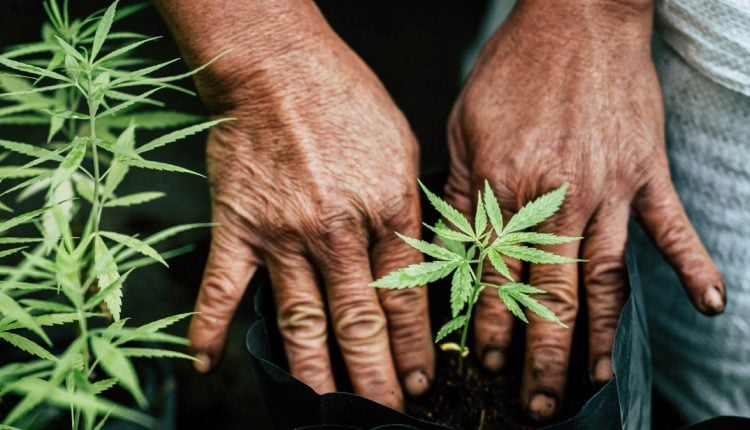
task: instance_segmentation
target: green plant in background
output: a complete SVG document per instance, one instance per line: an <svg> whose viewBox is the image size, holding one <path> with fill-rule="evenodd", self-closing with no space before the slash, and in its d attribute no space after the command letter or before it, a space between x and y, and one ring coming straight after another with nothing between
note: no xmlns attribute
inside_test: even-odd
<svg viewBox="0 0 750 430"><path fill-rule="evenodd" d="M164 107L153 95L166 89L191 93L172 83L196 72L164 77L153 75L177 60L156 64L134 56L135 49L155 39L137 33L112 31L113 23L143 8L143 4L116 9L116 3L82 20L69 18L67 0L61 5L51 0L44 5L50 20L42 29L43 41L9 48L0 58L1 71L0 124L45 127L48 141L40 145L0 139L1 158L0 179L8 187L0 193L0 200L15 195L16 206L33 204L34 198L41 200L36 209L15 215L9 205L0 203L0 209L10 214L0 222L0 255L7 263L0 267L0 347L9 344L22 351L27 359L0 366L0 396L7 413L0 428L31 427L41 406L70 410L71 428L101 428L110 416L152 427L155 421L142 411L148 405L131 358L137 357L171 357L192 359L186 354L153 344L187 345L187 340L162 331L190 314L173 315L141 326L130 326L122 314L123 286L133 270L156 262L166 265L165 259L180 253L180 249L159 253L153 246L179 233L207 224L179 225L145 238L105 229L108 212L164 197L163 192L149 191L119 195L117 189L132 168L193 174L185 168L145 158L153 151L217 124L221 120L196 123L201 117L162 109L143 111L143 105ZM106 399L107 390L117 385L128 391L141 411ZM136 130L172 129L193 124L138 145ZM54 337L46 333L56 326ZM12 161L26 157L25 163Z"/></svg>
<svg viewBox="0 0 750 430"><path fill-rule="evenodd" d="M510 312L524 322L529 323L521 306L542 318L565 326L551 310L531 296L546 293L542 289L519 282L513 277L504 259L506 257L536 264L556 264L575 263L583 260L564 257L526 245L553 245L566 243L582 239L578 237L559 236L549 233L529 232L524 230L537 225L557 212L563 203L565 194L568 188L567 184L528 203L505 223L497 200L489 184L485 181L484 193L479 192L473 224L463 215L420 183L431 204L452 227L440 221L434 226L425 225L442 241L443 245L437 245L396 233L405 243L436 260L406 267L395 271L370 284L374 287L393 289L413 288L445 278L452 274L450 299L452 318L439 329L435 341L439 342L452 332L463 328L459 346L459 372L463 367L463 359L468 353L466 342L474 306L484 288L493 288ZM499 284L488 282L483 278L484 263L488 261L506 282Z"/></svg>

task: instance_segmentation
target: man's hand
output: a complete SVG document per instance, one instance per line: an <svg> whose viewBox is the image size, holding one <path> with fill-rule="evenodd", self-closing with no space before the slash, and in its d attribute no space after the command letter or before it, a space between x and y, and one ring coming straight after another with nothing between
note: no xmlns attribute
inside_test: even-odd
<svg viewBox="0 0 750 430"><path fill-rule="evenodd" d="M527 275L530 283L551 293L539 298L572 328L567 329L530 315L521 398L529 414L538 421L549 419L559 411L565 385L573 327L579 307L578 286L581 279L588 305L591 379L603 383L613 376L610 358L619 314L628 294L624 256L628 219L635 214L682 280L685 290L699 311L711 315L723 311L725 291L721 276L696 235L672 186L664 147L662 102L658 80L650 58L651 6L647 1L632 5L625 1L597 2L552 2L529 0L519 2L510 18L486 45L454 109L448 133L453 166L446 190L448 199L468 213L485 177L490 180L508 217L524 202L567 182L571 184L563 209L539 230L570 236L585 236L584 241L554 247L556 253L589 260L581 265L532 265L528 271L516 264L514 276ZM480 300L475 321L476 350L487 369L496 370L502 366L510 340L513 318L489 288Z"/></svg>
<svg viewBox="0 0 750 430"><path fill-rule="evenodd" d="M210 254L189 334L201 370L209 370L220 358L229 323L250 278L260 264L268 266L277 308L279 325L292 374L322 393L335 390L327 346L330 335L336 336L356 392L393 408L402 408L401 380L409 394L418 395L427 390L434 368L425 290L380 291L367 284L399 267L421 261L421 255L396 237L394 230L413 236L420 234L420 210L416 187L418 148L409 126L373 73L329 28L311 1L253 2L162 0L159 5L187 55L198 65L230 46L232 50L199 75L197 82L202 96L215 116L236 118L211 131L208 144L208 171L211 188L214 227ZM333 324L329 333L327 314Z"/></svg>

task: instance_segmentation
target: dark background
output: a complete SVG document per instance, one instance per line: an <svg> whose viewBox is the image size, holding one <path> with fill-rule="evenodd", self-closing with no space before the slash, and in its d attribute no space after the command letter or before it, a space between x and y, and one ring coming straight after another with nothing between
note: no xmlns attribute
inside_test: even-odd
<svg viewBox="0 0 750 430"><path fill-rule="evenodd" d="M346 0L322 0L317 3L335 30L371 67L387 87L396 103L405 113L422 146L422 172L436 177L447 170L446 123L452 104L460 89L460 73L464 52L475 39L485 6L484 1L388 1L366 2ZM206 428L219 429L262 428L257 416L253 377L246 367L248 358L244 343L245 331L254 319L249 292L239 308L230 333L225 357L217 370L208 375L197 375L188 363L173 361L177 380L177 428ZM130 317L137 323L192 309L208 250L209 231L197 231L178 238L170 245L193 243L196 247L193 252L171 261L169 269L153 267L134 272L125 293L123 315ZM167 191L168 197L143 206L110 212L114 217L107 221L108 227L122 232L147 234L180 223L203 222L211 220L206 180L192 176L138 171L132 173L123 185L123 192L149 190ZM0 46L4 49L13 44L39 40L41 25L45 18L41 0L3 0L0 4ZM119 30L167 36L140 51L144 56L163 61L180 56L160 16L150 7L116 25ZM204 173L204 134L160 150L161 159ZM199 99L171 94L163 98L171 109L205 113ZM28 131L5 126L0 131L0 137L28 141L43 140L47 130ZM72 16L82 17L95 10L106 6L107 2L91 0L71 0ZM174 333L185 333L187 327L186 323L174 327ZM180 72L185 66L181 64L164 73Z"/></svg>

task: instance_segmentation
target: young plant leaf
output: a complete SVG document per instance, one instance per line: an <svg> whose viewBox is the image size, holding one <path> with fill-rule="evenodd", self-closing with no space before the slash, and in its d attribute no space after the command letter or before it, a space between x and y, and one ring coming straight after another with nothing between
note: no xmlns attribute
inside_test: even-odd
<svg viewBox="0 0 750 430"><path fill-rule="evenodd" d="M35 158L43 158L49 160L53 160L62 162L63 158L53 152L40 147L31 145L24 143L0 139L0 147L28 156Z"/></svg>
<svg viewBox="0 0 750 430"><path fill-rule="evenodd" d="M490 186L489 181L485 180L484 185L484 207L493 230L498 236L503 230L503 219L501 210L494 193Z"/></svg>
<svg viewBox="0 0 750 430"><path fill-rule="evenodd" d="M582 239L582 237L578 237L560 236L550 233L523 232L507 233L497 241L501 244L517 244L522 243L538 245L552 245L568 243Z"/></svg>
<svg viewBox="0 0 750 430"><path fill-rule="evenodd" d="M478 193L477 205L475 213L475 231L477 236L481 237L485 231L487 227L487 215L481 192Z"/></svg>
<svg viewBox="0 0 750 430"><path fill-rule="evenodd" d="M515 281L512 276L509 269L502 256L496 250L491 248L487 251L487 256L493 268L501 275L512 282Z"/></svg>
<svg viewBox="0 0 750 430"><path fill-rule="evenodd" d="M569 186L567 183L553 191L543 195L525 205L508 221L503 232L507 233L524 230L527 228L532 227L547 219L560 209Z"/></svg>
<svg viewBox="0 0 750 430"><path fill-rule="evenodd" d="M476 238L476 235L466 217L442 199L433 193L420 181L419 184L425 194L433 207L448 221L469 237Z"/></svg>
<svg viewBox="0 0 750 430"><path fill-rule="evenodd" d="M528 319L516 300L505 290L501 288L497 289L500 298L503 302L508 310L515 316L524 322L528 324Z"/></svg>
<svg viewBox="0 0 750 430"><path fill-rule="evenodd" d="M0 292L0 313L20 323L24 327L34 332L50 346L51 342L49 338L32 316L21 307L13 298L2 292Z"/></svg>
<svg viewBox="0 0 750 430"><path fill-rule="evenodd" d="M563 264L580 262L581 260L575 258L571 258L558 255L542 250L520 245L501 245L495 248L498 252L509 257L535 264Z"/></svg>
<svg viewBox="0 0 750 430"><path fill-rule="evenodd" d="M122 303L122 282L116 282L120 277L117 266L111 253L99 235L94 238L94 266L95 274L100 290L108 292L103 297L104 301L114 320L118 321L120 318Z"/></svg>
<svg viewBox="0 0 750 430"><path fill-rule="evenodd" d="M57 361L57 358L48 351L36 343L22 336L9 332L4 332L0 331L0 339L4 340L18 348L28 353L43 359L51 361Z"/></svg>
<svg viewBox="0 0 750 430"><path fill-rule="evenodd" d="M224 119L213 120L190 126L167 134L151 141L137 148L136 153L141 154L177 141L194 134L205 130L226 121L232 120L232 118L222 118Z"/></svg>
<svg viewBox="0 0 750 430"><path fill-rule="evenodd" d="M105 203L104 207L116 207L131 206L140 204L148 202L165 196L164 192L141 192L133 194L113 199Z"/></svg>
<svg viewBox="0 0 750 430"><path fill-rule="evenodd" d="M454 271L451 284L451 305L452 317L456 318L471 298L473 292L472 283L472 278L471 269L468 263L463 263Z"/></svg>
<svg viewBox="0 0 750 430"><path fill-rule="evenodd" d="M395 234L406 243L419 251L436 259L449 261L460 260L462 259L461 255L456 254L448 249L439 246L428 242L406 236L396 232Z"/></svg>
<svg viewBox="0 0 750 430"><path fill-rule="evenodd" d="M91 338L90 342L95 356L99 359L99 363L109 375L117 379L120 384L132 394L134 398L141 407L147 406L147 401L140 387L136 373L130 361L119 349L104 338L95 336Z"/></svg>
<svg viewBox="0 0 750 430"><path fill-rule="evenodd" d="M91 50L90 61L94 62L105 41L113 23L116 11L118 0L116 0L107 8L98 25L94 38Z"/></svg>
<svg viewBox="0 0 750 430"><path fill-rule="evenodd" d="M435 339L435 343L438 343L451 333L459 329L464 327L467 323L467 319L465 315L461 315L449 321L442 326L439 330L437 334Z"/></svg>
<svg viewBox="0 0 750 430"><path fill-rule="evenodd" d="M115 232L101 231L100 235L123 245L157 261L168 267L168 265L159 254L157 251L147 244L136 238Z"/></svg>
<svg viewBox="0 0 750 430"><path fill-rule="evenodd" d="M379 288L396 289L410 288L424 285L447 276L462 262L453 260L455 261L439 261L415 264L393 272L368 285Z"/></svg>
<svg viewBox="0 0 750 430"><path fill-rule="evenodd" d="M427 224L422 224L438 236L441 240L448 240L456 242L474 242L474 238L465 234L456 231L451 229L439 220L434 227Z"/></svg>

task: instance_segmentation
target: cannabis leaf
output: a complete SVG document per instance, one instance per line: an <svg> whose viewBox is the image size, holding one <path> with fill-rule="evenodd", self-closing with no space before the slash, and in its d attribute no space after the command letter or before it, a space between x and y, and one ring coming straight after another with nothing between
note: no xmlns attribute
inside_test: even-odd
<svg viewBox="0 0 750 430"><path fill-rule="evenodd" d="M534 264L570 264L584 260L558 255L548 250L538 249L528 245L540 245L551 246L572 242L582 238L561 236L550 233L528 231L524 230L538 225L557 212L563 203L568 188L566 184L526 204L504 224L501 208L489 182L485 180L483 192L478 193L475 213L472 223L456 209L430 191L420 182L421 187L432 205L449 225L440 220L434 225L424 225L434 233L439 241L432 243L396 233L406 243L436 261L417 264L396 270L371 283L373 287L397 289L414 287L433 282L451 275L450 290L451 319L441 327L436 336L436 343L461 328L460 350L465 353L467 334L475 303L483 288L496 288L500 299L511 313L523 321L528 322L524 309L546 320L565 326L554 313L531 295L544 294L543 290L515 279L505 259L510 258ZM483 267L487 261L507 282L500 285L489 283L483 279Z"/></svg>

